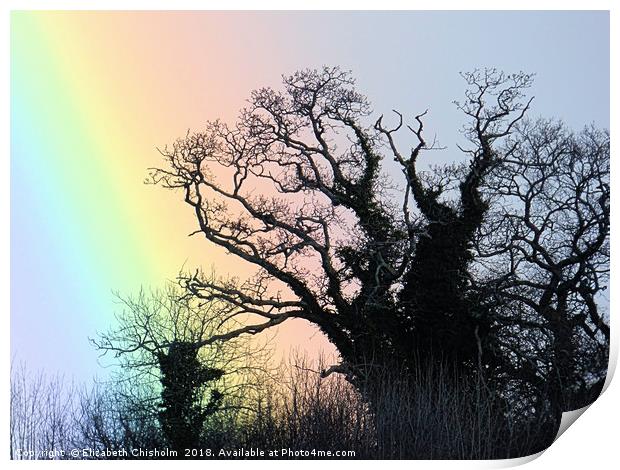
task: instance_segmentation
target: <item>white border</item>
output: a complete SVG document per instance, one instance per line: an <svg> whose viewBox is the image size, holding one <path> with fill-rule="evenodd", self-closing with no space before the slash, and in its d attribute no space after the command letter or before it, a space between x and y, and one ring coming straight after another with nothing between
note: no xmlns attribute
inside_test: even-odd
<svg viewBox="0 0 620 470"><path fill-rule="evenodd" d="M10 178L10 108L9 70L10 62L10 10L106 10L111 9L128 10L345 10L354 8L361 10L396 10L400 9L435 10L462 10L464 3L456 0L421 1L389 0L376 1L364 0L349 1L341 0L300 0L296 1L270 0L255 1L245 0L213 1L181 0L171 1L119 0L98 1L62 0L8 0L3 3L0 42L3 70L0 80L6 105L3 113L0 139L4 146L3 166L0 172L0 210L5 221L9 220ZM548 469L550 465L563 468L609 468L608 462L618 461L617 421L620 416L620 388L616 380L579 420L579 424L572 427L538 458L529 464L531 468ZM617 62L618 22L613 0L570 1L532 0L513 1L469 0L466 5L469 10L611 10L611 83L618 83ZM3 248L0 252L0 301L2 317L0 332L4 349L1 374L3 387L0 392L2 427L0 438L5 445L4 459L8 460L9 374L9 337L10 251L8 222L1 234ZM415 468L491 468L508 467L529 462L532 457L510 461L495 462L481 461L389 461L390 467ZM611 121L613 168L615 164L618 98L615 88L611 88ZM615 326L615 313L612 328L612 353L609 376L613 375L618 355L618 330ZM261 468L268 468L290 466L288 461L258 461L249 464ZM616 201L617 178L612 177L612 226L616 228ZM611 312L616 308L615 294L620 287L614 274L611 279ZM317 463L312 461L298 461L293 464L300 468L316 469ZM238 461L222 462L215 463L218 467L244 466L249 463ZM147 465L167 469L171 465L164 461L154 461ZM192 460L184 465L204 468L205 462ZM615 249L612 249L612 273L617 272ZM135 466L137 462L114 462L120 466ZM339 461L326 462L329 467L342 466ZM616 232L612 232L612 246L617 246ZM576 57L575 73L579 73L579 63ZM89 462L81 462L80 465L94 465ZM29 463L27 468L38 463Z"/></svg>

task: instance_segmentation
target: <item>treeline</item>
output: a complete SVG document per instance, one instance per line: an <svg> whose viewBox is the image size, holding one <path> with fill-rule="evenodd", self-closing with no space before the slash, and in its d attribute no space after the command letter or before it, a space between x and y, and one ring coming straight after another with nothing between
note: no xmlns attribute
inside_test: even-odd
<svg viewBox="0 0 620 470"><path fill-rule="evenodd" d="M401 375L387 372L371 411L356 389L339 375L321 378L319 371L323 366L297 358L294 364L281 367L242 400L222 400L219 407L210 411L200 426L186 436L185 447L180 447L171 433L161 412L162 400L149 399L150 393L124 390L119 383L114 389L110 383L87 387L64 383L61 376L31 375L23 368L13 369L11 385L11 459L115 459L184 458L201 459L230 458L231 452L246 449L308 451L297 458L314 458L312 451L347 451L347 458L381 459L489 459L517 457L541 451L550 444L554 436L536 414L506 409L506 404L480 381L455 378L447 368L428 373L411 382Z"/></svg>

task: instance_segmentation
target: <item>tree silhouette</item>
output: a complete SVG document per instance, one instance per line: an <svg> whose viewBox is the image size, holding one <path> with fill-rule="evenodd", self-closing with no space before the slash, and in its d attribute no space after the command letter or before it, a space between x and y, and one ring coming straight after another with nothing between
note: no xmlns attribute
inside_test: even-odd
<svg viewBox="0 0 620 470"><path fill-rule="evenodd" d="M117 316L117 326L91 342L104 354L112 353L119 362L119 369L114 380L117 389L126 393L123 400L136 410L129 415L151 416L158 422L165 443L176 451L179 458L185 457L185 449L200 448L204 427L210 417L239 403L252 383L253 372L262 371L267 351L264 346L243 344L233 341L205 348L204 339L212 336L220 319L232 310L224 303L197 302L171 286L165 290L120 299L125 310ZM128 420L134 416L124 416Z"/></svg>
<svg viewBox="0 0 620 470"><path fill-rule="evenodd" d="M151 171L151 182L182 192L198 223L196 233L256 268L257 274L244 282L206 277L199 271L180 278L189 295L204 301L223 301L234 307L221 324L238 323L201 341L205 345L259 333L295 317L315 323L339 351L342 361L323 373L341 372L361 388L371 378L373 367L392 367L406 374L444 362L457 374L506 377L506 384L523 379L531 387L555 374L562 389L575 379L578 343L590 338L590 345L605 346L609 331L597 305L597 293L604 288L605 254L609 228L608 143L603 132L592 130L576 137L556 131L543 122L524 123L532 99L525 96L533 77L523 73L508 75L493 69L463 74L467 87L464 101L456 104L468 120L463 132L470 146L460 149L468 161L421 172L418 167L423 154L438 147L424 138L423 112L407 127L398 111L395 127L389 127L382 116L370 123L370 103L357 91L349 73L328 67L318 70L303 70L283 79L284 91L264 88L254 91L234 126L210 121L204 131L190 134L161 151L167 166ZM402 170L400 192L382 172L382 161L388 155ZM408 129L415 142L406 153L399 148L396 137ZM585 382L600 374L600 369L579 372ZM557 403L565 400L547 390L545 397ZM542 170L546 175L541 183L534 175ZM517 329L524 336L509 338ZM556 147L566 140L559 154Z"/></svg>
<svg viewBox="0 0 620 470"><path fill-rule="evenodd" d="M578 134L570 133L561 122L546 120L524 121L508 144L516 149L496 167L485 183L487 193L494 199L493 208L479 239L477 257L485 267L486 275L480 286L484 297L500 300L493 310L494 319L507 330L503 337L510 337L512 360L502 360L502 367L513 376L529 376L530 380L545 383L562 410L576 409L591 403L601 391L606 375L609 340L609 329L605 312L600 309L600 296L608 283L609 261L610 199L609 174L609 133L590 127ZM514 337L527 337L526 343L518 344ZM505 352L509 346L503 338L499 343Z"/></svg>

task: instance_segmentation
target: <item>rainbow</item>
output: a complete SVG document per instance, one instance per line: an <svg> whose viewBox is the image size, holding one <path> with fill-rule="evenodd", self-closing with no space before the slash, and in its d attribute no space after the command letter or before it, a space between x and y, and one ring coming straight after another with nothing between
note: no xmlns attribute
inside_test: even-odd
<svg viewBox="0 0 620 470"><path fill-rule="evenodd" d="M199 129L207 119L233 119L252 86L227 80L234 57L222 48L205 49L204 44L217 44L224 30L230 31L231 21L216 15L137 13L13 12L12 17L11 46L11 112L12 323L13 353L19 358L53 369L94 369L95 353L90 350L85 338L111 326L116 308L113 291L128 295L143 287L161 287L166 280L174 279L182 266L226 267L225 273L245 277L250 271L247 267L199 238L186 236L195 229L195 220L178 195L143 183L149 168L163 163L157 149L171 143L189 128ZM50 360L41 360L43 352Z"/></svg>

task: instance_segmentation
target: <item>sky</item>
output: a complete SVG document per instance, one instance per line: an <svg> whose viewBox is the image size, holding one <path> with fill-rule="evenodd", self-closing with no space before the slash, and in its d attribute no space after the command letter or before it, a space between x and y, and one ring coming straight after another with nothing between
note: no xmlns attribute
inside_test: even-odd
<svg viewBox="0 0 620 470"><path fill-rule="evenodd" d="M437 160L459 158L455 145L464 119L452 102L461 97L465 86L459 72L485 67L536 73L531 116L559 117L575 130L589 124L609 128L609 16L607 12L466 12L13 12L11 16L11 353L13 360L23 361L29 368L60 372L82 379L101 373L96 353L87 338L114 326L114 313L120 309L113 292L129 295L143 288L156 288L173 279L182 267L213 267L220 273L243 277L251 273L247 266L199 238L186 236L195 229L195 220L179 194L143 183L149 168L162 164L158 149L215 118L232 123L252 90L264 86L278 87L282 76L300 69L334 65L353 71L359 90L369 97L377 116L398 108L407 117L429 109L426 127L446 148ZM329 345L311 328L299 321L283 326L275 339L280 352L298 346L313 354Z"/></svg>

